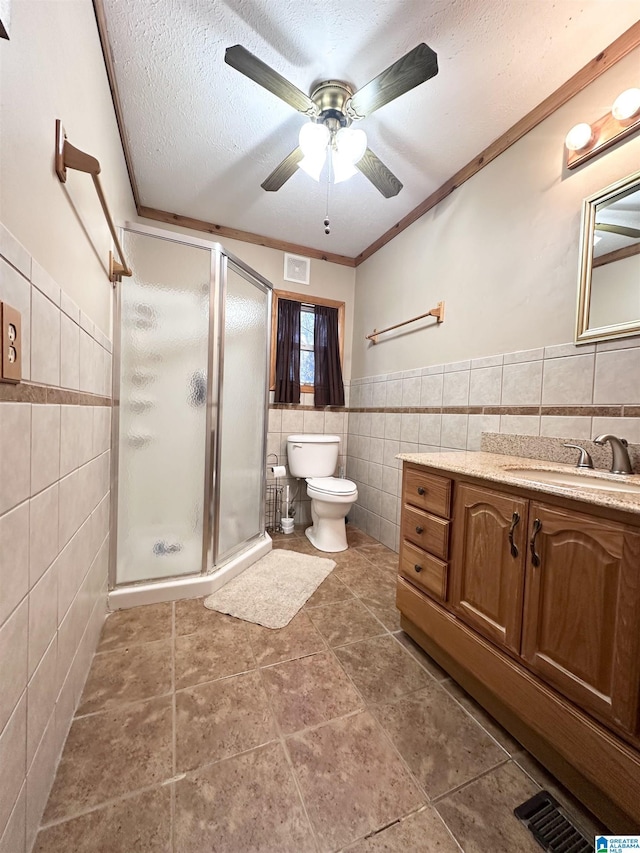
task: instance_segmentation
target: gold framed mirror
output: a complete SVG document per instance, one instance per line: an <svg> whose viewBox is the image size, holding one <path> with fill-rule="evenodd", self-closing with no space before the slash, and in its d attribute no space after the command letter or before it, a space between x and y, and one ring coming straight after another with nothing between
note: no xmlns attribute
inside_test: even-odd
<svg viewBox="0 0 640 853"><path fill-rule="evenodd" d="M575 342L579 344L640 334L640 170L587 198L583 201L578 288L578 304Z"/></svg>

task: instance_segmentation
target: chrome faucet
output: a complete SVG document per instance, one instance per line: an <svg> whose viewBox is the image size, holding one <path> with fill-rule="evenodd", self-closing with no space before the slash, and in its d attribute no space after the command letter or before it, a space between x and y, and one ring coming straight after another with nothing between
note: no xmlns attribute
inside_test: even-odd
<svg viewBox="0 0 640 853"><path fill-rule="evenodd" d="M593 439L594 443L603 446L608 442L611 446L612 452L612 463L610 472L614 474L632 474L632 469L629 454L627 449L628 443L626 439L617 437L611 434L603 434Z"/></svg>
<svg viewBox="0 0 640 853"><path fill-rule="evenodd" d="M576 467L580 469L593 469L594 467L592 458L586 449L579 445L571 443L565 443L563 446L567 448L571 448L579 450L580 454Z"/></svg>

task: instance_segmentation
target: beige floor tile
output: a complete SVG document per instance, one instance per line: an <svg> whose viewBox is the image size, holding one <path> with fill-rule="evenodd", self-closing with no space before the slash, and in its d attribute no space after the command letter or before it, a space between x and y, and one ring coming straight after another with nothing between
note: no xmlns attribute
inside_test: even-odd
<svg viewBox="0 0 640 853"><path fill-rule="evenodd" d="M203 598L181 600L175 603L175 618L176 636L186 635L198 632L208 632L214 635L223 627L234 626L241 628L247 626L243 621L219 612L210 610L204 607Z"/></svg>
<svg viewBox="0 0 640 853"><path fill-rule="evenodd" d="M432 681L428 687L394 702L373 707L372 711L388 733L396 747L430 798L435 798L469 781L507 758L506 754L493 740L455 701L440 685Z"/></svg>
<svg viewBox="0 0 640 853"><path fill-rule="evenodd" d="M404 767L371 716L363 712L288 738L287 745L298 779L308 813L320 842L321 851L334 851L416 809L423 801L423 797L411 780Z"/></svg>
<svg viewBox="0 0 640 853"><path fill-rule="evenodd" d="M369 571L372 567L370 561L356 550L352 548L333 554L331 558L337 563L334 573L343 580L343 574L349 570L359 569L365 571Z"/></svg>
<svg viewBox="0 0 640 853"><path fill-rule="evenodd" d="M315 726L334 718L350 713L363 707L362 700L331 653L325 652L261 669L262 680L278 723L284 734L289 734L311 726Z"/></svg>
<svg viewBox="0 0 640 853"><path fill-rule="evenodd" d="M236 756L189 774L176 784L175 850L181 853L203 853L208 850L229 853L312 853L316 848L290 769L280 744L272 744L242 755Z"/></svg>
<svg viewBox="0 0 640 853"><path fill-rule="evenodd" d="M248 634L245 628L222 623L215 635L208 630L177 637L175 641L175 684L178 689L248 671L256 668L255 659L248 640Z"/></svg>
<svg viewBox="0 0 640 853"><path fill-rule="evenodd" d="M386 635L358 642L336 649L335 652L345 670L368 704L394 699L422 688L433 682L431 678L419 664L390 635Z"/></svg>
<svg viewBox="0 0 640 853"><path fill-rule="evenodd" d="M108 616L104 624L100 641L98 651L107 651L131 645L145 643L170 638L172 634L172 604L169 602L116 611Z"/></svg>
<svg viewBox="0 0 640 853"><path fill-rule="evenodd" d="M267 697L257 671L186 689L176 693L176 766L178 773L220 760L267 743L276 737L274 721L268 706Z"/></svg>
<svg viewBox="0 0 640 853"><path fill-rule="evenodd" d="M350 548L358 547L362 545L373 544L379 544L375 539L358 528L351 525L346 526L347 541Z"/></svg>
<svg viewBox="0 0 640 853"><path fill-rule="evenodd" d="M518 767L509 762L443 799L436 806L451 832L466 853L517 853L539 853L540 849L533 837L513 813L513 809L532 796L539 789Z"/></svg>
<svg viewBox="0 0 640 853"><path fill-rule="evenodd" d="M366 567L346 565L338 568L340 580L358 597L367 597L387 600L391 597L395 600L396 585L397 581L396 577L378 569L370 563Z"/></svg>
<svg viewBox="0 0 640 853"><path fill-rule="evenodd" d="M428 806L422 810L414 813L400 821L368 838L359 841L345 849L344 853L393 853L417 853L422 850L426 853L460 853L460 849L436 811L432 807Z"/></svg>
<svg viewBox="0 0 640 853"><path fill-rule="evenodd" d="M172 776L172 702L170 697L153 699L130 706L74 720L70 730L45 812L45 822L76 815L107 800L164 781Z"/></svg>
<svg viewBox="0 0 640 853"><path fill-rule="evenodd" d="M401 626L401 615L395 604L395 595L391 601L381 601L378 599L372 599L365 597L360 599L362 602L370 611L385 627L388 631L393 632L400 630Z"/></svg>
<svg viewBox="0 0 640 853"><path fill-rule="evenodd" d="M522 752L523 746L516 740L455 681L448 679L442 682L443 687L469 712L492 737L511 755Z"/></svg>
<svg viewBox="0 0 640 853"><path fill-rule="evenodd" d="M377 568L384 571L397 574L399 562L399 555L395 552L383 545L377 542L372 542L374 543L357 546L357 551L368 560Z"/></svg>
<svg viewBox="0 0 640 853"><path fill-rule="evenodd" d="M332 573L320 585L307 601L305 605L306 608L316 607L335 602L353 598L353 594L345 584Z"/></svg>
<svg viewBox="0 0 640 853"><path fill-rule="evenodd" d="M432 676L437 681L443 681L449 678L448 673L432 658L420 647L414 642L410 636L403 631L394 633L394 638L404 646L412 655Z"/></svg>
<svg viewBox="0 0 640 853"><path fill-rule="evenodd" d="M275 630L251 623L249 627L249 635L250 643L259 666L267 666L272 664L305 656L325 649L326 645L322 637L309 618L307 611L300 611L291 621L288 625L281 629Z"/></svg>
<svg viewBox="0 0 640 853"><path fill-rule="evenodd" d="M172 663L173 649L171 640L164 640L139 646L133 646L97 654L94 659L76 715L81 715L111 708L126 702L133 702L168 693L172 690Z"/></svg>
<svg viewBox="0 0 640 853"><path fill-rule="evenodd" d="M325 640L333 647L339 646L351 642L385 633L385 629L366 608L359 600L355 599L315 608L307 611L311 620Z"/></svg>
<svg viewBox="0 0 640 853"><path fill-rule="evenodd" d="M40 830L32 853L171 853L171 789L168 785L121 800L77 818Z"/></svg>

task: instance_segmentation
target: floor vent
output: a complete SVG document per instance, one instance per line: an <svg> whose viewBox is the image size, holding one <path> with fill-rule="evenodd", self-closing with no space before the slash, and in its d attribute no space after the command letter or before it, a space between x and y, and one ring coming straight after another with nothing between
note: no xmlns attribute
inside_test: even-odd
<svg viewBox="0 0 640 853"><path fill-rule="evenodd" d="M555 853L594 853L594 848L592 844L584 835L570 820L552 795L544 790L514 809L515 816L526 826L543 849Z"/></svg>

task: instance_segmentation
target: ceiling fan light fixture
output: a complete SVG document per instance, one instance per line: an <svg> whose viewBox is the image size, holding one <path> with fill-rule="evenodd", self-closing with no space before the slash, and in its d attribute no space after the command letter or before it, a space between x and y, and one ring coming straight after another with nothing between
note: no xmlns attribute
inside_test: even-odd
<svg viewBox="0 0 640 853"><path fill-rule="evenodd" d="M306 154L298 164L298 167L304 171L318 183L326 160L326 147L322 150L311 154Z"/></svg>
<svg viewBox="0 0 640 853"><path fill-rule="evenodd" d="M365 131L349 127L342 127L337 131L335 139L336 149L341 159L348 161L351 165L355 165L363 156L367 148L367 139Z"/></svg>
<svg viewBox="0 0 640 853"><path fill-rule="evenodd" d="M568 150L573 151L580 151L588 147L593 138L593 132L591 126L586 123L579 123L570 129L565 138L565 145Z"/></svg>
<svg viewBox="0 0 640 853"><path fill-rule="evenodd" d="M333 179L333 183L337 184L346 180L354 176L357 172L357 170L349 158L344 155L340 150L331 150Z"/></svg>
<svg viewBox="0 0 640 853"><path fill-rule="evenodd" d="M613 117L618 121L624 121L633 118L636 114L640 112L640 88L630 88L619 95L613 103L611 111Z"/></svg>
<svg viewBox="0 0 640 853"><path fill-rule="evenodd" d="M323 123L309 122L302 126L299 135L299 145L305 156L306 157L318 158L322 154L324 155L330 139L330 134L328 129Z"/></svg>

